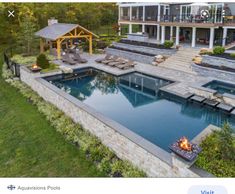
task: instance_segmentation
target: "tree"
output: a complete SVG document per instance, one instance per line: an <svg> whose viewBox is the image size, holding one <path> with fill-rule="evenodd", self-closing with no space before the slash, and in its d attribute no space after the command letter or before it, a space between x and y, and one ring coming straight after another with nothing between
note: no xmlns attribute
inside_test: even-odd
<svg viewBox="0 0 235 194"><path fill-rule="evenodd" d="M24 50L28 55L32 54L32 50L35 45L35 37L34 35L37 30L36 29L36 24L35 26L36 20L36 19L33 14L33 13L28 7L24 7L20 13L19 14L19 26L18 41L19 45L21 45Z"/></svg>

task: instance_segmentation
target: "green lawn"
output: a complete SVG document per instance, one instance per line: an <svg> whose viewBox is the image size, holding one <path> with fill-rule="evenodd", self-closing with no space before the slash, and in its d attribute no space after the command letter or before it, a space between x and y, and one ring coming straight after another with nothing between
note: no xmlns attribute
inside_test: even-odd
<svg viewBox="0 0 235 194"><path fill-rule="evenodd" d="M87 160L85 154L72 145L66 142L63 136L57 132L55 130L44 117L43 115L38 112L36 107L31 104L14 88L9 85L0 77L0 177L17 177L21 176L30 177L36 177L40 176L45 177L90 177L105 176L104 174L100 173L92 163ZM0 64L0 69L2 69L2 48L0 51L1 55Z"/></svg>

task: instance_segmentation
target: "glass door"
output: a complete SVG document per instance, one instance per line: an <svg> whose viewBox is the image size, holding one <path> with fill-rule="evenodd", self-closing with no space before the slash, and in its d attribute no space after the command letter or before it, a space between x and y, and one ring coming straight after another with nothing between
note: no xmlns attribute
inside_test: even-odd
<svg viewBox="0 0 235 194"><path fill-rule="evenodd" d="M191 6L189 5L182 5L181 8L181 21L188 21L190 19L191 13Z"/></svg>

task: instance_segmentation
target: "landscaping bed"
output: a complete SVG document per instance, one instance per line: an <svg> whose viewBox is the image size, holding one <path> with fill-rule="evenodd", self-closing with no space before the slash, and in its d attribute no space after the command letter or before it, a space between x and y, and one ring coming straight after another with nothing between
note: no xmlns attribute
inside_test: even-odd
<svg viewBox="0 0 235 194"><path fill-rule="evenodd" d="M198 158L195 165L205 170L218 177L235 177L235 137L233 133L232 135L232 130L228 124L225 124L222 130L220 131L215 131L202 142L200 146L201 146L203 151L200 153Z"/></svg>
<svg viewBox="0 0 235 194"><path fill-rule="evenodd" d="M225 53L221 54L210 54L210 56L217 57L230 60L234 60L235 62L235 54L234 56L229 53Z"/></svg>
<svg viewBox="0 0 235 194"><path fill-rule="evenodd" d="M163 44L159 44L146 42L135 41L126 39L121 39L120 42L121 43L129 44L138 46L142 46L154 48L163 49L174 49L172 48L166 48Z"/></svg>

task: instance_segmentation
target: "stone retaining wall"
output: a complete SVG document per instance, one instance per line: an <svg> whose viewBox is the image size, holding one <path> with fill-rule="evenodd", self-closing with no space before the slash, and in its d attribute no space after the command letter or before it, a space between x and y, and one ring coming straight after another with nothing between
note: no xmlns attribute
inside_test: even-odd
<svg viewBox="0 0 235 194"><path fill-rule="evenodd" d="M230 72L226 71L219 70L207 67L203 67L195 64L192 64L192 66L193 70L197 72L200 75L207 77L213 77L219 79L231 81L234 81L235 79L235 73ZM235 68L235 63L234 66Z"/></svg>
<svg viewBox="0 0 235 194"><path fill-rule="evenodd" d="M95 110L81 102L74 97L64 92L40 77L40 73L36 75L31 73L25 67L21 67L21 80L28 85L35 91L45 100L51 103L61 110L67 115L71 117L75 122L79 123L102 141L102 143L114 151L119 158L130 161L133 164L146 172L148 176L153 177L197 177L199 176L189 169L189 165L181 161L176 157L165 151L117 123L103 116Z"/></svg>
<svg viewBox="0 0 235 194"><path fill-rule="evenodd" d="M154 57L149 56L131 52L119 50L117 49L107 48L106 51L107 54L115 55L120 56L127 59L143 63L147 64L151 64L153 62L154 58Z"/></svg>
<svg viewBox="0 0 235 194"><path fill-rule="evenodd" d="M208 55L203 55L202 58L202 63L208 64L219 67L223 67L222 66L235 69L235 60L232 60L224 58L216 57Z"/></svg>
<svg viewBox="0 0 235 194"><path fill-rule="evenodd" d="M146 53L152 54L156 56L157 55L170 56L176 53L176 49L164 49L148 47L143 46L139 46L128 44L121 43L115 42L112 44L116 47L130 50L137 51L141 52Z"/></svg>

